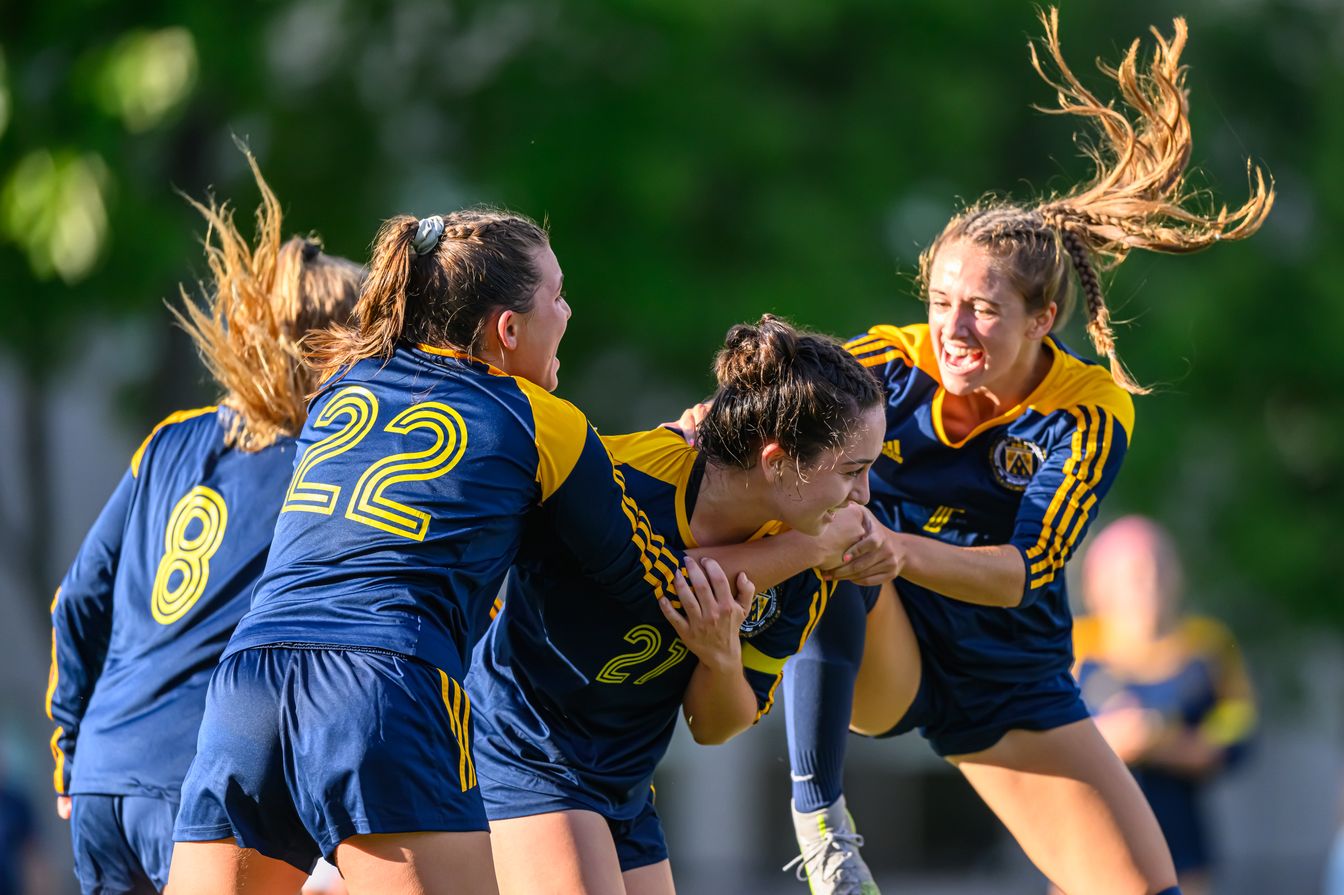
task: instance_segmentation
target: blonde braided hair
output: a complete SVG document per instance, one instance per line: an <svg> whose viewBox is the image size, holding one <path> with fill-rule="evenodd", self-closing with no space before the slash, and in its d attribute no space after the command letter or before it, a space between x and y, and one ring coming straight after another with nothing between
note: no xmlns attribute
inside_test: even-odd
<svg viewBox="0 0 1344 895"><path fill-rule="evenodd" d="M985 198L952 219L920 258L920 284L926 294L932 259L941 245L964 239L989 249L1032 311L1058 305L1057 325L1066 318L1073 302L1072 269L1084 293L1088 317L1087 330L1097 352L1109 359L1113 379L1130 393L1149 392L1133 379L1119 359L1100 275L1118 265L1132 249L1178 254L1199 251L1219 241L1244 239L1258 231L1274 203L1273 181L1260 166L1248 162L1251 196L1237 209L1201 210L1193 205L1204 195L1184 185L1192 148L1185 66L1179 63L1187 38L1186 22L1176 17L1170 40L1152 28L1157 47L1146 66L1139 65L1140 40L1134 40L1117 68L1098 62L1099 69L1119 87L1123 107L1099 99L1078 81L1062 56L1057 8L1040 13L1049 72L1034 41L1028 45L1033 68L1057 93L1057 107L1041 109L1050 114L1075 115L1095 124L1095 143L1083 143L1083 151L1094 163L1094 177L1067 193L1026 205Z"/></svg>

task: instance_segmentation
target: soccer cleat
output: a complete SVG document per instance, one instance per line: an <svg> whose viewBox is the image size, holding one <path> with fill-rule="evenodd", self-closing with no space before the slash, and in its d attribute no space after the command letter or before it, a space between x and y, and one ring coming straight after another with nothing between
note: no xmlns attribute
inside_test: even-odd
<svg viewBox="0 0 1344 895"><path fill-rule="evenodd" d="M852 817L846 808L842 795L836 802L825 808L812 812L799 812L795 807L792 812L795 832L802 853L781 869L788 870L796 867L797 879L808 882L812 895L879 895L879 891L868 868L858 852L865 840L855 831Z"/></svg>

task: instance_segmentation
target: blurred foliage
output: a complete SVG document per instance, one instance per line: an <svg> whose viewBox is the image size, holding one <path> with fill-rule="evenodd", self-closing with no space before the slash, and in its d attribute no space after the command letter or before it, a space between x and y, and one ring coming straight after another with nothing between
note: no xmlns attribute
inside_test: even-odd
<svg viewBox="0 0 1344 895"><path fill-rule="evenodd" d="M161 300L200 271L199 225L173 188L199 196L212 185L246 211L256 199L230 135L247 139L286 206L293 231L319 230L331 251L361 259L381 218L489 201L549 220L576 316L563 350L566 392L608 430L645 425L709 388L707 361L728 324L769 310L844 336L876 322L913 322L923 314L909 281L917 253L959 204L990 190L1019 196L1066 187L1087 171L1071 143L1071 123L1031 111L1053 97L1029 69L1024 42L1038 31L1031 3L951 4L925 0L483 0L479 2L311 0L252 2L66 0L7 6L0 25L0 342L38 385L75 359L73 334L115 315L144 315L168 335ZM1236 203L1244 194L1245 158L1261 159L1277 177L1279 204L1262 234L1194 257L1132 256L1112 280L1122 353L1141 380L1163 384L1140 404L1135 447L1107 509L1147 511L1173 524L1190 554L1195 602L1234 614L1344 624L1327 547L1337 530L1344 463L1344 382L1332 345L1344 326L1344 305L1331 294L1344 277L1344 184L1333 169L1344 138L1344 13L1337 4L1302 0L1207 0L1182 4L1137 0L1122 5L1064 4L1063 46L1080 73L1097 54L1114 60L1131 39L1183 12L1191 20L1190 66L1197 163L1214 195ZM133 423L146 426L171 406L145 406Z"/></svg>

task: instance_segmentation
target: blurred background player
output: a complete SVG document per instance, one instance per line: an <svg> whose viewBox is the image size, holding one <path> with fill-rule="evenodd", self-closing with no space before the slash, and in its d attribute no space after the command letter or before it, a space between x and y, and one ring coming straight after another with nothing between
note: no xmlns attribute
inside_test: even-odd
<svg viewBox="0 0 1344 895"><path fill-rule="evenodd" d="M758 593L738 591L740 603L722 586L717 600L701 603L686 591L679 610L666 601L628 606L607 599L562 547L535 536L519 554L501 611L481 644L467 683L477 711L476 762L486 806L501 893L560 891L593 895L669 895L675 886L650 783L669 745L680 708L697 743L721 744L753 724L770 709L784 663L810 635L834 586L810 570ZM814 565L830 565L863 533L861 513L847 505L868 501L868 470L880 454L883 425L880 384L833 339L805 333L768 314L756 324L733 326L713 365L719 386L708 417L699 424L698 450L669 428L604 439L630 494L676 549L738 543L789 529L819 537Z"/></svg>
<svg viewBox="0 0 1344 895"><path fill-rule="evenodd" d="M887 737L918 728L939 755L954 763L1045 875L1068 892L1175 892L1176 875L1156 821L1129 773L1092 725L1071 674L1071 621L1062 569L1112 483L1127 450L1134 420L1130 392L1142 393L1118 360L1099 274L1135 249L1179 253L1249 236L1264 222L1274 196L1256 169L1252 195L1240 209L1192 211L1183 179L1191 147L1182 55L1187 29L1180 18L1141 68L1136 40L1118 68L1107 68L1133 120L1079 84L1060 54L1057 12L1042 15L1051 75L1031 47L1035 70L1057 91L1057 114L1075 115L1097 126L1087 151L1095 164L1095 178L1061 196L1025 205L987 199L952 219L921 258L920 282L928 307L928 325L876 327L847 344L860 362L878 372L888 391L884 456L873 469L871 508L882 523L834 576L885 585L875 603L839 587L820 627L785 674L796 833L801 848L800 869L815 893L876 893L840 791L846 730ZM1075 277L1084 295L1089 336L1111 370L1078 359L1051 333L1071 308Z"/></svg>
<svg viewBox="0 0 1344 895"><path fill-rule="evenodd" d="M1098 533L1083 557L1084 601L1090 614L1075 622L1075 671L1083 696L1104 739L1129 767L1153 810L1169 846L1185 895L1208 894L1216 858L1199 799L1204 786L1240 757L1255 725L1255 708L1251 688L1239 650L1226 627L1210 618L1183 614L1179 608L1184 581L1178 556L1169 534L1150 519L1128 515Z"/></svg>
<svg viewBox="0 0 1344 895"><path fill-rule="evenodd" d="M75 558L52 604L53 654L47 696L47 715L58 724L51 740L58 813L70 820L76 873L84 893L154 892L166 885L180 787L194 751L209 678L262 572L295 454L294 441L305 415L305 396L317 385L314 375L301 361L300 340L311 329L344 320L353 306L364 272L358 264L326 255L312 238L283 240L281 208L249 152L247 158L261 193L255 246L238 233L227 205L191 203L207 221L206 253L213 280L202 308L188 300L177 315L223 393L218 405L173 413L147 436Z"/></svg>

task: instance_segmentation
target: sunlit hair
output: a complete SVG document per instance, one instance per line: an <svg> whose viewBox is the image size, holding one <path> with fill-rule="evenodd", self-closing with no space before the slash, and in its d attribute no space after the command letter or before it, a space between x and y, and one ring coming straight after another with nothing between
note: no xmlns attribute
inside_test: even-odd
<svg viewBox="0 0 1344 895"><path fill-rule="evenodd" d="M1192 253L1219 241L1243 239L1258 231L1274 203L1273 182L1259 166L1247 162L1252 195L1239 208L1195 208L1208 194L1187 188L1184 180L1192 146L1184 66L1179 61L1188 36L1185 20L1176 17L1170 40L1153 28L1156 46L1151 58L1141 65L1139 40L1133 41L1118 68L1097 61L1099 69L1118 86L1123 106L1101 100L1082 85L1062 58L1057 9L1042 12L1044 59L1033 41L1029 46L1033 68L1057 93L1057 107L1041 111L1079 117L1093 125L1092 143L1079 141L1096 168L1092 179L1065 193L1023 206L987 197L952 219L920 258L920 286L926 296L933 258L941 246L963 239L986 249L997 258L997 266L1034 312L1058 303L1058 323L1065 319L1073 303L1073 270L1086 299L1088 333L1097 351L1109 359L1112 376L1127 392L1149 392L1135 382L1117 356L1110 318L1099 274L1119 264L1132 248L1167 253Z"/></svg>
<svg viewBox="0 0 1344 895"><path fill-rule="evenodd" d="M310 361L325 376L367 357L389 358L399 340L478 352L489 318L495 311L510 310L521 313L530 310L540 278L535 256L549 241L543 228L524 216L483 207L443 215L444 231L435 248L422 256L412 248L420 220L402 214L384 222L375 239L368 277L359 297L352 322L312 336Z"/></svg>
<svg viewBox="0 0 1344 895"><path fill-rule="evenodd" d="M250 152L243 150L263 199L256 212L256 241L251 245L235 227L232 208L209 197L205 203L186 197L207 223L204 247L213 282L200 285L202 303L193 302L182 287L183 308L170 308L182 328L190 335L206 367L225 392L220 403L235 412L227 441L245 451L257 451L274 443L279 437L298 435L306 416L306 396L316 387L317 375L304 363L301 342L308 332L346 319L354 306L365 271L359 264L323 253L317 240L295 237L282 242L282 210Z"/></svg>
<svg viewBox="0 0 1344 895"><path fill-rule="evenodd" d="M881 403L884 394L876 377L831 337L797 330L784 320L767 313L755 324L737 324L730 329L713 367L719 386L704 420L697 426L697 446L707 459L723 465L746 469L754 468L760 448L772 440L802 465L809 465L825 450L841 445L863 412Z"/></svg>

